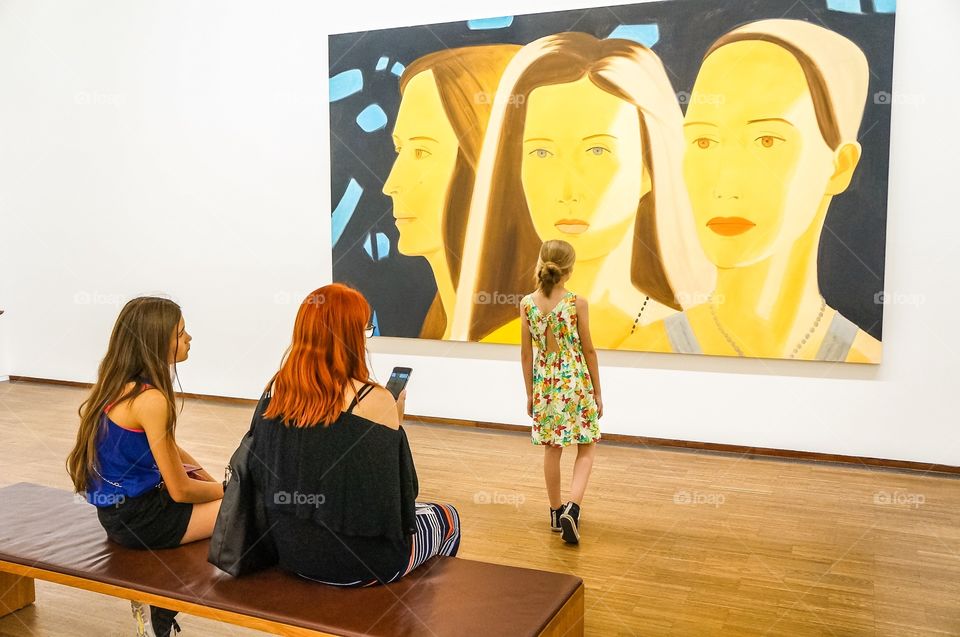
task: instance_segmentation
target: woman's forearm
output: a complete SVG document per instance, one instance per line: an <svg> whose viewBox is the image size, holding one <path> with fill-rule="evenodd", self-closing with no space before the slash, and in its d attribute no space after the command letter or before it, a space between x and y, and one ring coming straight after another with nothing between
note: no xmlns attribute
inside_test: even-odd
<svg viewBox="0 0 960 637"><path fill-rule="evenodd" d="M210 481L188 478L178 488L168 484L168 490L172 499L177 502L198 504L222 499L223 495L223 487L221 483L214 481Z"/></svg>
<svg viewBox="0 0 960 637"><path fill-rule="evenodd" d="M198 470L193 472L189 475L195 476L207 482L216 482L217 480L203 468L199 462L195 460L191 454L178 445L179 456L182 464L187 464L202 467Z"/></svg>

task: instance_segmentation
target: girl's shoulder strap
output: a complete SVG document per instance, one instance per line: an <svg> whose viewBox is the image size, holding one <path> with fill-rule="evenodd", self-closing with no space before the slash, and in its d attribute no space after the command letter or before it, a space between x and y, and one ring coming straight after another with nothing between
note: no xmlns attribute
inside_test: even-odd
<svg viewBox="0 0 960 637"><path fill-rule="evenodd" d="M525 320L531 320L531 312L537 307L534 298L534 293L532 292L521 298L520 303L521 316Z"/></svg>
<svg viewBox="0 0 960 637"><path fill-rule="evenodd" d="M351 414L353 410L365 396L369 394L375 386L375 383L363 383L363 386L357 391L346 412Z"/></svg>
<svg viewBox="0 0 960 637"><path fill-rule="evenodd" d="M568 291L567 296L568 307L565 313L572 320L579 320L579 312L578 307L580 298L573 292Z"/></svg>
<svg viewBox="0 0 960 637"><path fill-rule="evenodd" d="M138 379L131 382L138 383L141 389L140 394L150 389L154 389L153 385L147 382ZM113 401L106 404L103 410L103 413L107 413L115 406L117 401ZM132 397L136 399L136 395Z"/></svg>

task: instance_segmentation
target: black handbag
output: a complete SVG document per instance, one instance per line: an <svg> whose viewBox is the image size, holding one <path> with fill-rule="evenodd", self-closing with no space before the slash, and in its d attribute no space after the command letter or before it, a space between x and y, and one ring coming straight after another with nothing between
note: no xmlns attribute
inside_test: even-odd
<svg viewBox="0 0 960 637"><path fill-rule="evenodd" d="M255 424L269 397L265 395L259 402L249 431L245 434L233 455L227 468L229 477L225 486L224 495L210 542L208 561L234 577L258 571L278 563L277 553L271 537L262 495L254 483L251 474L251 463L257 461L251 451Z"/></svg>

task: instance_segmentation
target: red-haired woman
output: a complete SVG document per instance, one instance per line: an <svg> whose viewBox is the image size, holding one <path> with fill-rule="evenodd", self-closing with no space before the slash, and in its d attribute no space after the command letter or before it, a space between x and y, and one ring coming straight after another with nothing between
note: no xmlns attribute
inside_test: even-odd
<svg viewBox="0 0 960 637"><path fill-rule="evenodd" d="M277 549L281 568L319 582L342 586L365 586L396 581L434 555L456 556L460 541L459 518L453 506L415 502L419 483L402 423L404 394L397 403L389 391L371 381L365 360L365 337L372 334L370 306L358 291L337 283L315 290L302 303L296 319L292 341L280 369L271 380L254 416L251 476L264 497L272 537Z"/></svg>

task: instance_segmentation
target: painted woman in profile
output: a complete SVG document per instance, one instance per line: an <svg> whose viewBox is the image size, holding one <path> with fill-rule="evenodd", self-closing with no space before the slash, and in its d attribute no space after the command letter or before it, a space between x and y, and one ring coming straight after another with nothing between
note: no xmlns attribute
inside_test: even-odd
<svg viewBox="0 0 960 637"><path fill-rule="evenodd" d="M495 91L503 69L520 46L514 45L488 45L441 50L419 58L406 68L400 79L401 101L393 134L397 157L382 190L393 200L393 213L399 234L398 252L410 256L423 256L429 263L436 281L437 293L421 328L420 338L449 338L460 268L460 260L476 169Z"/></svg>
<svg viewBox="0 0 960 637"><path fill-rule="evenodd" d="M518 53L504 73L494 105L480 163L468 228L453 339L509 343L520 343L520 324L516 302L527 292L542 241L559 238L573 244L579 259L570 284L589 300L598 347L617 349L636 327L671 315L712 290L713 268L702 253L694 231L681 173L682 117L676 96L657 55L639 43L618 39L601 40L585 33L560 33L532 42Z"/></svg>
<svg viewBox="0 0 960 637"><path fill-rule="evenodd" d="M827 304L820 291L818 279L818 248L831 198L847 190L862 153L857 138L868 91L869 71L864 53L850 40L823 27L795 20L763 20L735 29L717 40L708 50L692 92L684 126L686 141L684 171L697 232L706 255L718 267L716 288L707 302L643 330L638 336L646 343L659 342L665 351L724 355L860 362L880 362L880 343Z"/></svg>

